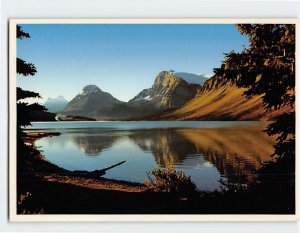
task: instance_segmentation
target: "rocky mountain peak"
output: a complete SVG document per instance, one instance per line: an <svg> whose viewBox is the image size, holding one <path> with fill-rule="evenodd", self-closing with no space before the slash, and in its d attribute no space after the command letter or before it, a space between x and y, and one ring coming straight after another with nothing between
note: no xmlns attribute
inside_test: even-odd
<svg viewBox="0 0 300 233"><path fill-rule="evenodd" d="M169 84L169 82L173 80L173 81L176 80L176 77L173 72L169 71L163 71L161 72L156 76L153 86L158 85L164 85L164 86L168 84Z"/></svg>
<svg viewBox="0 0 300 233"><path fill-rule="evenodd" d="M154 82L151 88L142 90L139 94L129 101L131 103L135 102L136 103L143 103L147 102L147 104L151 104L158 109L162 110L170 108L176 108L183 105L195 96L198 91L202 86L195 84L190 84L183 79L176 76L174 71L172 70L170 71L163 71L159 73L156 77Z"/></svg>
<svg viewBox="0 0 300 233"><path fill-rule="evenodd" d="M70 114L82 114L86 116L91 116L98 111L105 109L110 108L116 104L121 102L110 94L101 90L98 86L94 85L86 85L80 93L71 100L66 106L63 111L63 113Z"/></svg>
<svg viewBox="0 0 300 233"><path fill-rule="evenodd" d="M204 82L203 86L201 90L198 94L199 95L205 92L210 92L208 91L216 90L222 87L227 85L231 85L232 83L221 77L214 75L211 78Z"/></svg>
<svg viewBox="0 0 300 233"><path fill-rule="evenodd" d="M82 91L83 92L81 92L78 94L84 95L98 92L102 92L100 88L98 86L94 85L88 85L84 87Z"/></svg>

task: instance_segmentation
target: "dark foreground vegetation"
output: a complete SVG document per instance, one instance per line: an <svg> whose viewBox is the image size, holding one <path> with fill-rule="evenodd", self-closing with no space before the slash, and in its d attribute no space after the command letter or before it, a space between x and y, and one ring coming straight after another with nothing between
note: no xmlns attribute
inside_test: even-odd
<svg viewBox="0 0 300 233"><path fill-rule="evenodd" d="M217 192L213 193L200 193L189 199L179 199L177 196L170 193L156 192L129 192L110 190L98 190L53 182L45 182L35 177L28 177L27 183L25 180L18 184L20 190L28 191L19 198L18 213L21 214L294 214L293 195L287 195L285 190L274 189L275 192L280 191L276 195L270 190L263 189L253 190L244 193L231 191L224 193ZM22 197L23 201L19 201Z"/></svg>

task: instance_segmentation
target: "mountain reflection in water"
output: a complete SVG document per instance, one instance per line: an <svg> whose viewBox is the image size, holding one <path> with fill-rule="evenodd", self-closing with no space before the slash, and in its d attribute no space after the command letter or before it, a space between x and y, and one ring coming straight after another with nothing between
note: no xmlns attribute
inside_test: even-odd
<svg viewBox="0 0 300 233"><path fill-rule="evenodd" d="M41 146L47 159L51 162L70 170L93 170L108 166L123 160L127 160L125 164L108 172L105 177L141 182L147 178L147 172L157 166L164 167L169 164L174 165L177 170L181 170L191 177L199 189L208 190L217 189L220 185L219 181L222 176L230 182L237 183L246 183L252 181L256 170L266 161L270 160L273 152L274 137L269 137L263 131L264 125L258 124L250 127L240 126L217 128L177 128L155 129L131 129L125 130L100 128L78 129L60 129L61 136L41 139L36 142L37 146Z"/></svg>

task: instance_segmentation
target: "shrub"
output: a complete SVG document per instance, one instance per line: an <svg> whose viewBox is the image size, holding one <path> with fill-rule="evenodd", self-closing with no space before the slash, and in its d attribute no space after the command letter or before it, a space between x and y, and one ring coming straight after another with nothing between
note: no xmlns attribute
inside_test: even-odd
<svg viewBox="0 0 300 233"><path fill-rule="evenodd" d="M183 171L176 171L174 167L175 166L167 166L166 169L156 168L150 172L146 173L148 174L148 180L145 180L145 185L150 189L154 191L167 192L177 194L183 196L189 196L193 194L197 191L195 184L191 181L191 177L190 176L186 176Z"/></svg>

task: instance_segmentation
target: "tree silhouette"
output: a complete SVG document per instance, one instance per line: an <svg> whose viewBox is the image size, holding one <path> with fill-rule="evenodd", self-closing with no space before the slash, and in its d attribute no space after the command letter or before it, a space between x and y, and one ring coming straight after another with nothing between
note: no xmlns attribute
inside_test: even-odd
<svg viewBox="0 0 300 233"><path fill-rule="evenodd" d="M22 75L25 76L29 76L27 75L34 76L37 71L35 67L32 63L27 63L21 59L17 58L17 73Z"/></svg>
<svg viewBox="0 0 300 233"><path fill-rule="evenodd" d="M275 149L276 163L270 162L271 166L265 166L260 172L262 174L266 172L271 172L284 175L291 174L291 176L285 176L291 178L291 183L294 183L295 163L295 24L237 24L236 26L241 34L249 36L249 48L244 48L243 52L237 53L233 51L225 54L225 60L220 68L214 69L215 74L221 78L224 78L239 87L248 88L243 94L248 98L257 95L261 95L266 111L271 111L280 108L285 105L290 105L292 110L284 113L274 122L267 127L266 132L270 135L278 135Z"/></svg>
<svg viewBox="0 0 300 233"><path fill-rule="evenodd" d="M294 90L295 86L295 25L267 24L238 24L237 27L242 34L249 36L250 47L245 49L240 53L232 52L225 54L225 60L221 67L214 70L216 74L234 82L239 87L243 87L249 89L244 93L247 98L256 95L262 95L264 106L269 110L274 109L278 109L284 105L289 104L293 107L295 100Z"/></svg>
<svg viewBox="0 0 300 233"><path fill-rule="evenodd" d="M21 101L27 98L41 98L41 96L37 93L31 91L23 90L22 88L18 87L17 88L17 127L19 140L23 141L22 140L21 137L22 134L21 127L30 125L33 118L33 113L36 112L45 112L47 109L43 106L37 103L30 104L23 101ZM16 61L17 65L17 74L25 76L34 76L37 72L36 67L31 63L26 62L23 60L19 58L18 57ZM30 38L30 35L22 30L21 26L17 25L17 36L16 34L17 39L23 39Z"/></svg>

